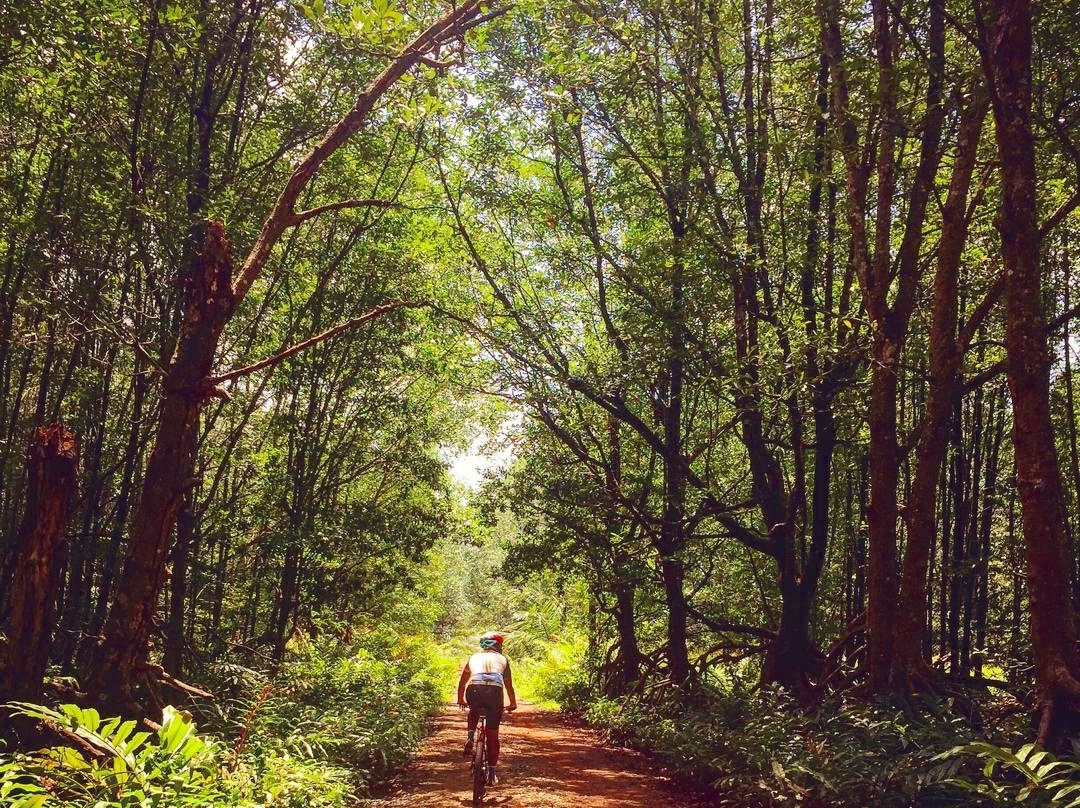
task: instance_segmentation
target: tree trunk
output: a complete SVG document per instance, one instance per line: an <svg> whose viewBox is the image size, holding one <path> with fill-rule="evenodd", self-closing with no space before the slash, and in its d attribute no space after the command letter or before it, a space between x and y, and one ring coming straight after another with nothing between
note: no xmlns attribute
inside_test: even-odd
<svg viewBox="0 0 1080 808"><path fill-rule="evenodd" d="M620 693L625 692L639 679L642 659L635 631L635 586L629 567L629 558L625 549L618 544L624 540L619 498L623 483L622 474L622 448L621 421L610 415L607 421L608 452L609 460L605 483L605 520L606 540L612 546L613 556L614 587L616 596L615 613L618 635L619 656L621 660L618 685Z"/></svg>
<svg viewBox="0 0 1080 808"><path fill-rule="evenodd" d="M854 486L852 469L848 469L845 479L844 522L849 528L849 535L844 554L843 575L842 579L844 588L844 625L848 624L855 618L855 574L856 568L854 556L854 537L855 515L853 507Z"/></svg>
<svg viewBox="0 0 1080 808"><path fill-rule="evenodd" d="M800 701L808 702L812 694L810 677L815 655L810 635L811 613L829 541L829 513L831 496L832 462L836 444L836 428L832 407L842 371L834 358L826 358L823 364L819 357L818 304L813 283L819 274L820 230L819 223L824 175L826 171L825 145L828 104L828 62L822 55L817 78L817 112L813 159L813 182L808 203L808 229L801 281L801 301L806 331L805 372L810 384L814 430L814 444L809 549L806 545L804 527L802 553L797 561L794 554L794 526L798 505L780 490L770 497L778 504L788 500L788 513L777 533L782 550L778 554L782 603L780 623L776 638L771 642L762 665L761 680L763 684L779 684L791 690ZM779 514L779 509L763 514L772 525ZM827 302L831 292L827 273L825 294ZM826 267L831 264L827 254Z"/></svg>
<svg viewBox="0 0 1080 808"><path fill-rule="evenodd" d="M951 529L952 519L950 493L951 489L950 482L953 476L953 464L947 464L941 478L941 484L939 488L940 518L940 560L938 617L939 621L938 653L943 659L947 650L947 629L949 609L949 583L951 576Z"/></svg>
<svg viewBox="0 0 1080 808"><path fill-rule="evenodd" d="M220 638L224 599L225 586L231 546L227 532L219 538L218 555L215 572L214 592L210 617L208 627L208 636L216 648L222 643ZM261 570L259 564L261 556L257 556L252 576L253 584L257 591L261 581ZM254 636L254 619L253 626L247 637Z"/></svg>
<svg viewBox="0 0 1080 808"><path fill-rule="evenodd" d="M1073 375L1073 351L1071 336L1070 320L1066 319L1063 331L1062 351L1064 358L1064 370L1066 417L1069 447L1069 463L1072 486L1072 497L1070 515L1074 517L1080 512L1080 440L1077 433L1077 420L1075 387ZM1063 311L1068 312L1071 307L1071 259L1066 249L1063 260L1064 268L1064 292ZM1080 524L1070 523L1069 539L1070 557L1076 559L1076 547L1080 534ZM1072 585L1074 599L1080 599L1080 573L1074 560L1072 568Z"/></svg>
<svg viewBox="0 0 1080 808"><path fill-rule="evenodd" d="M684 467L682 411L683 407L684 357L686 347L684 285L685 266L681 252L684 233L681 224L672 216L671 226L674 242L674 262L670 284L672 321L666 362L667 392L663 415L664 437L664 513L660 543L663 577L668 606L668 650L669 676L673 683L682 684L690 674L689 654L687 643L687 605L683 588L684 562L680 555L685 543L685 525L686 475Z"/></svg>
<svg viewBox="0 0 1080 808"><path fill-rule="evenodd" d="M14 556L14 573L6 599L5 625L7 640L0 647L0 702L39 699L52 644L55 606L64 551L62 535L70 499L76 487L77 447L74 435L59 423L37 429L27 454L28 482L25 514L17 538Z"/></svg>
<svg viewBox="0 0 1080 808"><path fill-rule="evenodd" d="M623 693L640 677L641 657L635 631L635 594L633 584L624 582L616 585L616 619L619 638L619 650L621 658L620 683Z"/></svg>
<svg viewBox="0 0 1080 808"><path fill-rule="evenodd" d="M797 579L790 584L782 585L782 606L780 623L776 638L769 645L762 664L761 681L766 684L778 684L788 689L799 701L807 702L811 693L809 674L814 652L809 633L810 609L812 602L807 589L799 585Z"/></svg>
<svg viewBox="0 0 1080 808"><path fill-rule="evenodd" d="M289 636L288 630L297 600L301 551L299 544L294 542L289 544L286 549L281 577L279 597L274 628L274 639L273 658L276 663L282 659Z"/></svg>
<svg viewBox="0 0 1080 808"><path fill-rule="evenodd" d="M174 676L180 677L183 672L185 640L186 610L189 561L196 524L194 486L189 486L185 492L183 502L176 521L176 538L172 554L172 562L170 575L169 608L162 665L165 670Z"/></svg>
<svg viewBox="0 0 1080 808"><path fill-rule="evenodd" d="M776 637L769 645L762 665L761 680L762 684L778 684L790 690L801 702L808 703L812 696L811 676L815 667L816 649L810 635L811 614L825 560L828 543L828 515L832 470L832 460L836 444L836 435L832 409L832 388L830 380L818 379L814 385L815 446L810 547L798 568L792 552L781 563L780 585L782 601L780 623ZM793 547L793 537L789 536L782 544ZM791 533L786 526L777 530Z"/></svg>
<svg viewBox="0 0 1080 808"><path fill-rule="evenodd" d="M967 549L964 567L962 612L961 619L962 632L960 640L960 656L959 671L964 678L970 676L972 657L972 622L976 581L980 562L979 519L985 456L984 447L986 434L982 388L976 390L972 404L973 414L973 424L970 435L972 446L972 470L965 544Z"/></svg>
<svg viewBox="0 0 1080 808"><path fill-rule="evenodd" d="M975 100L966 112L958 137L957 154L943 215L942 233L934 282L929 341L929 392L916 454L916 468L908 502L907 535L900 587L900 602L896 616L890 676L892 688L903 693L925 688L930 682L929 668L923 655L923 640L926 632L928 604L927 588L929 567L936 533L936 508L940 473L947 449L949 420L957 387L960 351L957 340L959 269L967 232L967 200L986 108L985 102Z"/></svg>
<svg viewBox="0 0 1080 808"><path fill-rule="evenodd" d="M897 8L885 0L870 0L877 71L875 91L879 129L866 135L874 144L876 176L873 245L867 233L866 212L871 167L860 144L859 125L852 116L838 0L821 0L817 6L822 29L821 43L833 81L833 111L838 122L849 198L847 214L854 270L859 279L866 314L872 326L870 403L868 411L870 500L866 513L869 545L866 688L871 694L888 690L899 589L897 565L898 484L901 459L897 435L898 372L922 271L920 256L927 207L941 155L940 140L945 110L941 102L945 44L943 3L939 0L930 3L928 35L929 68L919 161L907 194L908 202L903 235L894 263L892 252L894 211L898 176L896 134L901 125L897 99L899 83L896 58Z"/></svg>
<svg viewBox="0 0 1080 808"><path fill-rule="evenodd" d="M185 489L190 485L193 470L190 448L195 442L200 410L209 392L201 385L211 372L220 336L235 307L231 282L233 263L231 248L219 223L211 222L196 228L200 247L187 270L184 313L174 357L167 368L155 443L146 468L140 499L133 522L131 540L115 599L104 628L105 637L93 657L85 682L88 693L100 703L128 709L134 700L133 689L145 661L147 645L164 579L169 541Z"/></svg>
<svg viewBox="0 0 1080 808"><path fill-rule="evenodd" d="M96 412L86 478L85 510L80 533L69 554L67 593L62 607L61 624L64 647L60 655L65 672L73 674L76 651L89 621L93 573L92 563L96 549L102 496L106 479L102 473L103 447L106 435L111 398L113 368L119 346L114 346L105 356L106 368L102 380L99 404ZM88 460L84 454L84 464Z"/></svg>
<svg viewBox="0 0 1080 808"><path fill-rule="evenodd" d="M997 220L1006 272L1005 293L1007 375L1013 406L1013 443L1026 553L1030 621L1037 682L1043 715L1037 740L1044 743L1051 737L1055 707L1080 705L1080 661L1077 650L1077 623L1069 585L1069 562L1064 524L1067 517L1050 411L1050 355L1041 293L1040 236L1036 215L1036 181L1035 146L1031 123L1031 81L1032 25L1030 0L991 0L986 30L981 32L984 67L991 84L1001 182L1001 210Z"/></svg>
<svg viewBox="0 0 1080 808"><path fill-rule="evenodd" d="M887 335L879 331L874 337L871 389L868 423L870 433L869 462L870 477L867 516L869 554L868 564L867 657L867 687L873 694L887 689L892 657L892 643L897 611L898 589L896 532L898 515L897 496L899 457L896 428L897 366L900 349Z"/></svg>
<svg viewBox="0 0 1080 808"><path fill-rule="evenodd" d="M681 559L673 555L667 555L662 558L661 567L668 612L667 619L667 647L669 667L669 678L673 683L681 684L688 678L690 669L687 640L687 627L688 613L685 593L683 588L684 568Z"/></svg>
<svg viewBox="0 0 1080 808"><path fill-rule="evenodd" d="M126 529L136 474L140 459L140 440L142 435L143 409L148 384L140 357L135 354L135 369L132 379L132 405L130 425L126 444L119 491L112 517L112 530L102 563L97 599L91 627L91 634L98 634L103 627L111 594L123 536Z"/></svg>
<svg viewBox="0 0 1080 808"><path fill-rule="evenodd" d="M855 601L853 618L866 610L866 596L867 582L866 569L867 565L866 532L864 528L868 491L868 461L864 453L859 468L859 482L858 519L853 523L854 539L854 565L855 569L854 584L854 591Z"/></svg>
<svg viewBox="0 0 1080 808"><path fill-rule="evenodd" d="M987 637L987 622L989 606L989 588L992 522L998 495L998 485L1000 449L1004 437L1005 417L1004 396L996 392L992 401L990 421L991 429L983 509L981 515L979 546L979 569L977 597L975 607L975 638L978 655L974 660L974 673L980 677L986 659Z"/></svg>
<svg viewBox="0 0 1080 808"><path fill-rule="evenodd" d="M961 593L967 553L965 541L969 506L968 485L969 466L966 457L963 434L965 420L962 394L958 389L954 394L954 417L952 437L953 448L952 467L952 486L951 495L952 537L949 581L948 644L949 672L956 676L960 666L960 618L962 607Z"/></svg>

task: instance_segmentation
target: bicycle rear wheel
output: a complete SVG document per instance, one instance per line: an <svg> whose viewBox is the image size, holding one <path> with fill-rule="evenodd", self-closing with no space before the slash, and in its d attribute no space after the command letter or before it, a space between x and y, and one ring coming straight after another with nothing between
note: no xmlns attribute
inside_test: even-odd
<svg viewBox="0 0 1080 808"><path fill-rule="evenodd" d="M473 783L473 806L481 806L485 795L487 782L487 752L486 729L486 712L481 712L476 737L473 753L472 767Z"/></svg>

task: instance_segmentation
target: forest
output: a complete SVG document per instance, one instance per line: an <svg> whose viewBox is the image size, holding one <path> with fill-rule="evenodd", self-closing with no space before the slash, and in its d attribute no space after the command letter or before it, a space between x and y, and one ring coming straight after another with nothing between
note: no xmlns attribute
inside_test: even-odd
<svg viewBox="0 0 1080 808"><path fill-rule="evenodd" d="M481 632L503 630L521 696L540 717L560 710L598 742L626 749L706 806L1080 806L1080 319L1080 7L1060 0L10 0L0 17L0 806L447 806L386 796L425 742ZM576 808L640 803L577 799Z"/></svg>

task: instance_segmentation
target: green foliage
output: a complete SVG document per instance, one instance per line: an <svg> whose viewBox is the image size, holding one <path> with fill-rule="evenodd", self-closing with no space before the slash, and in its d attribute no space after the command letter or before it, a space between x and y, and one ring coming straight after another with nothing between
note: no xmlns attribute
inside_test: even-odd
<svg viewBox="0 0 1080 808"><path fill-rule="evenodd" d="M976 741L953 748L937 756L935 760L949 762L971 761L980 764L979 775L973 778L957 775L949 778L947 782L978 797L983 804L995 806L1013 805L1020 803L1029 806L1053 806L1057 808L1077 808L1080 804L1080 763L1069 760L1062 760L1030 743L1023 745L1014 751L983 741Z"/></svg>
<svg viewBox="0 0 1080 808"><path fill-rule="evenodd" d="M578 703L582 685L583 658L586 650L586 643L583 637L572 636L567 639L548 644L540 654L526 658L515 669L518 693L520 698L546 707L571 706Z"/></svg>
<svg viewBox="0 0 1080 808"><path fill-rule="evenodd" d="M314 646L288 664L280 674L274 695L258 710L251 729L255 739L268 738L268 743L254 742L250 748L255 756L268 751L319 757L347 769L356 788L360 791L402 765L421 739L428 719L443 703L444 684L443 669L415 643L385 639L346 653L335 651L333 644Z"/></svg>
<svg viewBox="0 0 1080 808"><path fill-rule="evenodd" d="M101 755L96 757L66 745L0 760L0 806L26 808L49 805L137 808L164 806L277 806L281 808L335 808L346 805L405 762L422 737L428 720L440 706L450 672L425 641L384 633L367 637L362 646L349 647L337 642L311 644L288 658L274 679L258 671L231 664L217 667L215 679L223 698L202 723L212 731L198 735L192 715L167 706L157 734L138 730L136 722L119 718L102 719L95 710L66 704L56 710L29 704L16 705L18 714L60 726Z"/></svg>
<svg viewBox="0 0 1080 808"><path fill-rule="evenodd" d="M911 805L950 806L968 804L968 797L950 778L956 767L940 757L941 751L972 736L972 731L944 705L925 718L915 718L887 706L854 702L824 704L816 712L804 713L786 694L776 691L750 692L739 685L729 692L708 691L680 699L667 692L657 699L594 700L585 712L586 721L604 731L610 742L634 746L654 753L676 773L711 785L735 806L799 805L898 808Z"/></svg>
<svg viewBox="0 0 1080 808"><path fill-rule="evenodd" d="M88 747L86 752L67 746L59 746L4 763L4 780L0 790L0 806L29 806L53 804L52 796L66 804L121 808L166 805L219 805L225 800L228 789L219 772L224 748L218 743L197 735L190 715L166 706L157 734L136 730L136 721L117 718L102 719L96 710L66 703L57 710L31 704L19 703L11 705L16 715L40 720L71 733Z"/></svg>

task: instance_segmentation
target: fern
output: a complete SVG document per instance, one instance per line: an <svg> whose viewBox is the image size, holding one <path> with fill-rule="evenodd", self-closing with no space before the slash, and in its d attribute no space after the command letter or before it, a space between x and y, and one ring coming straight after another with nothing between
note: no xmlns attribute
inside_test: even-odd
<svg viewBox="0 0 1080 808"><path fill-rule="evenodd" d="M973 780L955 776L943 781L997 804L1010 805L1021 802L1031 806L1052 806L1056 808L1080 808L1080 763L1055 758L1052 754L1029 743L1014 751L986 742L978 741L955 747L935 757L936 762L965 757L982 762L981 779Z"/></svg>
<svg viewBox="0 0 1080 808"><path fill-rule="evenodd" d="M167 706L163 712L160 729L155 733L136 731L137 722L118 718L102 719L95 709L65 703L57 710L34 704L18 702L8 705L14 714L42 721L69 732L101 755L87 756L68 746L56 747L4 766L6 780L0 781L0 806L18 806L22 808L44 805L48 792L66 801L121 808L166 805L221 805L222 792L217 784L215 761L217 748L196 734L190 715Z"/></svg>

